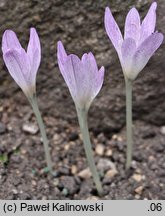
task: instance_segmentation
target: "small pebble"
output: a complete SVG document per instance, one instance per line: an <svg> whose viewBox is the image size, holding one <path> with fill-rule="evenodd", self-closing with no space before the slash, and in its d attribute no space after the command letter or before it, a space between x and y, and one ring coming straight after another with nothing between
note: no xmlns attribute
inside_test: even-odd
<svg viewBox="0 0 165 216"><path fill-rule="evenodd" d="M68 151L70 147L69 143L68 145L67 143L64 147L65 150Z"/></svg>
<svg viewBox="0 0 165 216"><path fill-rule="evenodd" d="M37 185L37 182L34 180L32 180L31 183L34 187L35 186Z"/></svg>
<svg viewBox="0 0 165 216"><path fill-rule="evenodd" d="M67 194L72 194L76 193L76 192L78 188L78 187L74 178L75 177L69 176L63 176L60 178L60 182L62 186L64 191L66 190L67 192Z"/></svg>
<svg viewBox="0 0 165 216"><path fill-rule="evenodd" d="M3 112L4 109L1 105L0 108L0 112Z"/></svg>
<svg viewBox="0 0 165 216"><path fill-rule="evenodd" d="M89 168L87 168L83 170L78 173L78 176L83 179L87 179L91 177L92 173L91 175L91 172Z"/></svg>
<svg viewBox="0 0 165 216"><path fill-rule="evenodd" d="M98 144L96 147L95 151L97 152L95 153L101 156L104 154L105 147L101 144Z"/></svg>
<svg viewBox="0 0 165 216"><path fill-rule="evenodd" d="M117 140L117 138L118 138L116 134L115 133L112 137L113 140Z"/></svg>
<svg viewBox="0 0 165 216"><path fill-rule="evenodd" d="M88 197L87 200L91 200L95 201L99 200L99 198L95 196L90 196L92 197Z"/></svg>
<svg viewBox="0 0 165 216"><path fill-rule="evenodd" d="M149 161L152 162L156 160L156 158L152 155L149 156Z"/></svg>
<svg viewBox="0 0 165 216"><path fill-rule="evenodd" d="M6 132L6 127L4 123L0 122L0 134L2 134Z"/></svg>
<svg viewBox="0 0 165 216"><path fill-rule="evenodd" d="M140 182L142 179L142 175L138 174L134 174L132 177L136 182Z"/></svg>
<svg viewBox="0 0 165 216"><path fill-rule="evenodd" d="M59 179L56 178L56 180L55 178L53 184L56 186L60 185L59 184Z"/></svg>
<svg viewBox="0 0 165 216"><path fill-rule="evenodd" d="M74 176L77 172L77 166L76 165L72 165L71 170L71 172Z"/></svg>
<svg viewBox="0 0 165 216"><path fill-rule="evenodd" d="M105 154L107 156L112 156L112 150L110 149L108 149Z"/></svg>
<svg viewBox="0 0 165 216"><path fill-rule="evenodd" d="M142 192L144 188L143 186L140 186L136 188L135 191L137 194L142 194Z"/></svg>
<svg viewBox="0 0 165 216"><path fill-rule="evenodd" d="M16 194L14 195L18 194L18 191L16 189L12 189L13 194Z"/></svg>
<svg viewBox="0 0 165 216"><path fill-rule="evenodd" d="M140 195L138 194L136 194L135 197L136 199L140 199Z"/></svg>
<svg viewBox="0 0 165 216"><path fill-rule="evenodd" d="M56 133L55 135L54 133L53 140L53 141L57 141L60 140L60 135Z"/></svg>
<svg viewBox="0 0 165 216"><path fill-rule="evenodd" d="M137 167L137 162L133 160L131 164L131 167L134 169L138 168Z"/></svg>
<svg viewBox="0 0 165 216"><path fill-rule="evenodd" d="M111 178L115 176L117 174L118 174L117 170L115 169L111 169L107 171L105 175L106 178Z"/></svg>
<svg viewBox="0 0 165 216"><path fill-rule="evenodd" d="M25 149L21 149L21 154L26 154L27 152L27 150Z"/></svg>
<svg viewBox="0 0 165 216"><path fill-rule="evenodd" d="M77 133L73 132L72 132L69 137L69 138L70 141L74 141L78 139L79 137Z"/></svg>
<svg viewBox="0 0 165 216"><path fill-rule="evenodd" d="M39 129L37 125L31 123L27 123L23 125L22 129L23 131L33 135L37 134L37 133Z"/></svg>
<svg viewBox="0 0 165 216"><path fill-rule="evenodd" d="M16 170L16 174L18 174L19 176L20 172L19 170L18 170Z"/></svg>
<svg viewBox="0 0 165 216"><path fill-rule="evenodd" d="M136 174L141 174L141 169L137 168L135 171Z"/></svg>
<svg viewBox="0 0 165 216"><path fill-rule="evenodd" d="M165 135L165 126L162 126L160 129L161 134Z"/></svg>
<svg viewBox="0 0 165 216"><path fill-rule="evenodd" d="M101 159L103 158L99 159L97 166L97 167L101 172L105 172L110 169L116 170L115 164L111 161L108 159Z"/></svg>
<svg viewBox="0 0 165 216"><path fill-rule="evenodd" d="M117 139L119 142L123 142L123 138L120 136L118 136Z"/></svg>

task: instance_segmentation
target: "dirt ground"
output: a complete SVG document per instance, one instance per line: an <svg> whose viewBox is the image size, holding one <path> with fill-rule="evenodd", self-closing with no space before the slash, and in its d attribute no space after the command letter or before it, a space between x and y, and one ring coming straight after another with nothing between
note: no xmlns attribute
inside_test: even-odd
<svg viewBox="0 0 165 216"><path fill-rule="evenodd" d="M126 1L114 0L83 1L75 0L71 1L55 0L44 1L32 0L19 1L0 0L1 17L0 24L0 35L7 28L13 29L18 35L22 44L26 47L29 34L29 27L33 26L37 28L41 39L42 49L42 60L37 79L37 92L39 105L46 127L48 137L50 141L51 156L54 163L54 178L47 172L43 145L35 118L31 108L22 92L9 75L2 60L2 54L0 60L0 189L0 199L165 199L165 87L164 43L152 58L147 66L135 81L133 97L134 139L134 149L132 165L130 171L125 171L125 153L126 149L125 126L125 98L123 74L116 54L105 32L103 22L104 9L108 4L123 30L124 18L130 8L136 4L143 18L152 1L136 1L130 0ZM89 125L95 160L100 174L104 190L104 197L98 197L87 164L77 120L74 104L58 69L56 57L56 44L59 39L63 41L69 53L75 53L80 56L85 52L93 51L100 66L104 65L106 69L104 85L100 93L94 102L89 112ZM157 29L165 34L165 28L163 24L165 20L165 0L158 0L158 8Z"/></svg>

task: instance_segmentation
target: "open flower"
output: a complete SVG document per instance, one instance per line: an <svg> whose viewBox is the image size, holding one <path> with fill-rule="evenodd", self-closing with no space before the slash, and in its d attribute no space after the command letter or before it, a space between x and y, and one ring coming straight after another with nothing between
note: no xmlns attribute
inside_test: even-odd
<svg viewBox="0 0 165 216"><path fill-rule="evenodd" d="M18 85L19 85L27 97L30 98L35 94L36 90L36 75L40 64L41 56L41 48L39 38L37 33L35 29L31 27L30 32L30 38L27 49L27 52L23 49L16 35L13 31L9 30L6 30L3 35L2 42L2 46L3 58L7 68L9 72Z"/></svg>
<svg viewBox="0 0 165 216"><path fill-rule="evenodd" d="M150 9L141 24L139 14L136 8L132 8L127 15L125 23L124 35L124 39L116 22L108 6L105 11L105 28L107 33L117 52L121 63L124 75L130 80L134 80L142 69L143 69L151 57L161 44L163 40L163 34L156 32L154 32L155 28L156 20L156 12L157 4L155 1L150 7Z"/></svg>
<svg viewBox="0 0 165 216"><path fill-rule="evenodd" d="M73 54L67 55L62 43L62 42L59 41L57 47L57 54L59 67L65 81L68 87L72 97L77 107L81 109L86 109L88 110L91 104L91 103L101 89L103 83L104 73L104 67L102 66L99 71L98 69L95 58L91 52L87 54L87 53L84 54L80 60L76 55Z"/></svg>

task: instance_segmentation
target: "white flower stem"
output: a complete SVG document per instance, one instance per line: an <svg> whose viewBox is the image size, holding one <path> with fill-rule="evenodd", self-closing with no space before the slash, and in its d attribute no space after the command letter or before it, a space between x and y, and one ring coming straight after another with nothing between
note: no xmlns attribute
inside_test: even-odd
<svg viewBox="0 0 165 216"><path fill-rule="evenodd" d="M43 141L45 153L46 157L47 165L49 172L53 174L52 166L51 155L50 157L49 147L48 142L49 144L47 137L44 124L42 119L41 114L39 110L37 101L36 96L33 97L29 99L29 100L32 107L38 123L40 130Z"/></svg>
<svg viewBox="0 0 165 216"><path fill-rule="evenodd" d="M103 189L100 180L99 175L96 168L93 156L92 147L90 140L88 128L87 117L88 111L84 109L81 109L77 108L77 111L79 123L83 141L86 155L88 163L89 166L95 183L98 193L100 196L103 195Z"/></svg>
<svg viewBox="0 0 165 216"><path fill-rule="evenodd" d="M126 131L127 135L127 143L126 160L126 169L129 169L131 165L132 157L133 142L132 127L132 81L127 78L125 78L126 92L126 127L127 133Z"/></svg>

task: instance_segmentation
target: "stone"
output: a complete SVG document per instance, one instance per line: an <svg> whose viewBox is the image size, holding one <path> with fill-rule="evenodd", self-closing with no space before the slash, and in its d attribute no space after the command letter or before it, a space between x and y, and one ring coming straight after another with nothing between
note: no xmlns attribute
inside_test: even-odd
<svg viewBox="0 0 165 216"><path fill-rule="evenodd" d="M17 195L18 194L18 190L16 189L12 189L13 194Z"/></svg>
<svg viewBox="0 0 165 216"><path fill-rule="evenodd" d="M71 168L71 172L74 176L77 172L77 166L76 165L72 165Z"/></svg>
<svg viewBox="0 0 165 216"><path fill-rule="evenodd" d="M74 141L78 139L79 137L77 133L76 132L72 132L69 136L69 140L72 141Z"/></svg>
<svg viewBox="0 0 165 216"><path fill-rule="evenodd" d="M112 156L112 152L113 154L112 149L108 149L105 154L107 156Z"/></svg>
<svg viewBox="0 0 165 216"><path fill-rule="evenodd" d="M105 175L105 178L113 178L117 173L118 175L118 171L115 169L111 169L107 171Z"/></svg>
<svg viewBox="0 0 165 216"><path fill-rule="evenodd" d="M99 197L93 196L88 197L86 200L90 200L95 201L99 200Z"/></svg>
<svg viewBox="0 0 165 216"><path fill-rule="evenodd" d="M142 175L140 174L135 174L131 177L137 182L140 182L142 179Z"/></svg>
<svg viewBox="0 0 165 216"><path fill-rule="evenodd" d="M95 151L96 153L97 154L101 156L103 156L105 148L104 145L100 144L97 144Z"/></svg>
<svg viewBox="0 0 165 216"><path fill-rule="evenodd" d="M143 186L140 186L136 188L135 191L136 193L140 195L140 193L141 195L144 188Z"/></svg>
<svg viewBox="0 0 165 216"><path fill-rule="evenodd" d="M56 133L53 135L53 141L59 141L60 139L60 135Z"/></svg>
<svg viewBox="0 0 165 216"><path fill-rule="evenodd" d="M140 195L139 194L135 194L135 199L139 200L140 199Z"/></svg>
<svg viewBox="0 0 165 216"><path fill-rule="evenodd" d="M115 170L116 170L116 167L114 163L108 159L104 159L102 158L100 159L99 160L97 166L98 170L105 173L106 171L110 169Z"/></svg>
<svg viewBox="0 0 165 216"><path fill-rule="evenodd" d="M32 186L36 186L37 184L38 183L34 180L31 181Z"/></svg>
<svg viewBox="0 0 165 216"><path fill-rule="evenodd" d="M89 168L87 168L83 170L78 173L78 176L83 179L87 179L91 177L92 176L91 172Z"/></svg>
<svg viewBox="0 0 165 216"><path fill-rule="evenodd" d="M165 126L162 126L160 129L161 134L165 135Z"/></svg>
<svg viewBox="0 0 165 216"><path fill-rule="evenodd" d="M26 132L33 135L37 134L37 133L39 130L38 126L32 123L26 123L24 124L23 125L22 129L25 133Z"/></svg>
<svg viewBox="0 0 165 216"><path fill-rule="evenodd" d="M6 125L4 123L0 122L0 134L2 134L6 132Z"/></svg>
<svg viewBox="0 0 165 216"><path fill-rule="evenodd" d="M61 185L63 186L63 190L67 191L68 194L72 194L76 193L77 189L78 189L78 187L74 178L75 177L69 176L62 176L60 180Z"/></svg>

